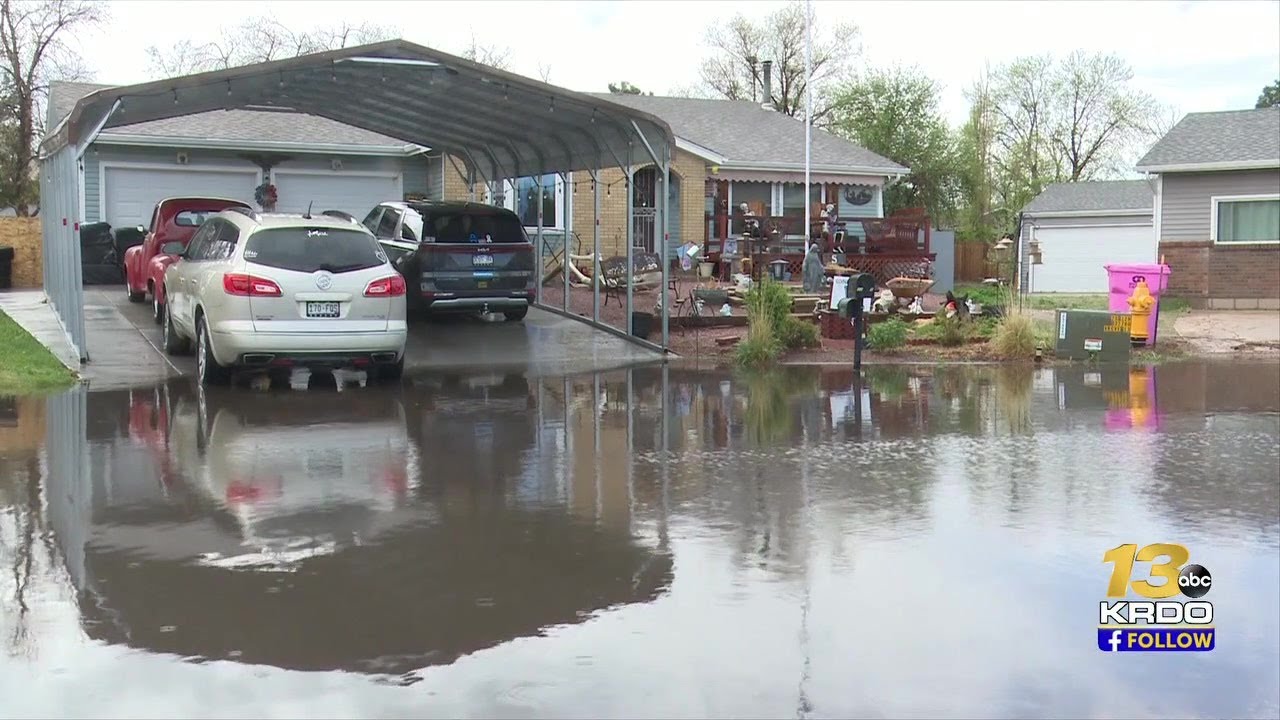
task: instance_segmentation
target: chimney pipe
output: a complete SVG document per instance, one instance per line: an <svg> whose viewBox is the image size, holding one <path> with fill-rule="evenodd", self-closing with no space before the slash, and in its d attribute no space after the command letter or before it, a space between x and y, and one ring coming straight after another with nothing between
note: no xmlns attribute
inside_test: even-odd
<svg viewBox="0 0 1280 720"><path fill-rule="evenodd" d="M771 95L771 75L772 61L766 60L761 62L763 78L763 103L767 109L773 109L773 105Z"/></svg>

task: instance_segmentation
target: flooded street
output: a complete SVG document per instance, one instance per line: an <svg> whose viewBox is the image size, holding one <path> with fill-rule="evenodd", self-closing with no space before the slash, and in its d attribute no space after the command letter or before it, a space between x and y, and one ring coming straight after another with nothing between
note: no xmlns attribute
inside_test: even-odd
<svg viewBox="0 0 1280 720"><path fill-rule="evenodd" d="M758 376L657 367L566 377L418 375L401 387L197 390L185 380L155 388L0 400L0 717L58 716L773 717L1277 717L1280 699L1280 364L1184 363L1151 367L868 367L859 381L848 368L789 368ZM1217 646L1210 652L1103 653L1095 632L1112 569L1103 553L1125 544L1178 543L1211 572Z"/></svg>

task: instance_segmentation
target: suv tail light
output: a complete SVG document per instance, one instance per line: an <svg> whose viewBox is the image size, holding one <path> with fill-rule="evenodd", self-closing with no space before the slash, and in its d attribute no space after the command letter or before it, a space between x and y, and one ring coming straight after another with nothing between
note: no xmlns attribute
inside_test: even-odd
<svg viewBox="0 0 1280 720"><path fill-rule="evenodd" d="M377 279L370 282L365 289L364 294L365 297L391 297L402 296L406 294L406 284L403 277L398 274Z"/></svg>
<svg viewBox="0 0 1280 720"><path fill-rule="evenodd" d="M282 292L278 284L271 280L251 275L238 273L228 273L223 275L223 289L229 295L268 297L282 297Z"/></svg>

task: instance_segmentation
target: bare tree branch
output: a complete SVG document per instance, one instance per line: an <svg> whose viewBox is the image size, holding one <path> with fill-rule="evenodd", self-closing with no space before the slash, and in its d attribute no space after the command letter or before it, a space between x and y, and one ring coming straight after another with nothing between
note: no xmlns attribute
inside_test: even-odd
<svg viewBox="0 0 1280 720"><path fill-rule="evenodd" d="M88 75L66 42L69 35L80 28L96 24L105 19L107 12L106 4L73 0L0 0L0 92L4 104L0 140L0 207L12 206L19 215L28 215L38 196L34 164L35 145L43 126L42 116L50 80L61 78L65 72L78 80Z"/></svg>
<svg viewBox="0 0 1280 720"><path fill-rule="evenodd" d="M707 29L706 42L713 52L701 66L701 80L711 94L728 99L768 102L778 111L798 118L804 116L806 87L812 82L814 124L825 124L835 104L834 85L848 74L850 64L860 53L857 27L849 24L823 25L812 17L813 41L810 78L805 76L805 5L796 2L772 14L759 24L739 14L726 23L718 22ZM767 60L773 63L770 98L763 98L763 61Z"/></svg>

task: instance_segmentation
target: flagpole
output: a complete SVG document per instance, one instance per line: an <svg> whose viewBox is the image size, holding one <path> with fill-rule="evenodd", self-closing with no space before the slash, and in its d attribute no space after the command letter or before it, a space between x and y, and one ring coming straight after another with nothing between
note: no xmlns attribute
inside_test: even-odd
<svg viewBox="0 0 1280 720"><path fill-rule="evenodd" d="M805 7L805 28L806 34L805 47L805 179L803 197L805 215L804 236L806 240L805 255L809 253L809 247L812 242L811 233L812 222L811 215L810 183L811 177L811 130L812 126L811 67L811 46L812 40L811 27L812 13L810 0L806 0Z"/></svg>

